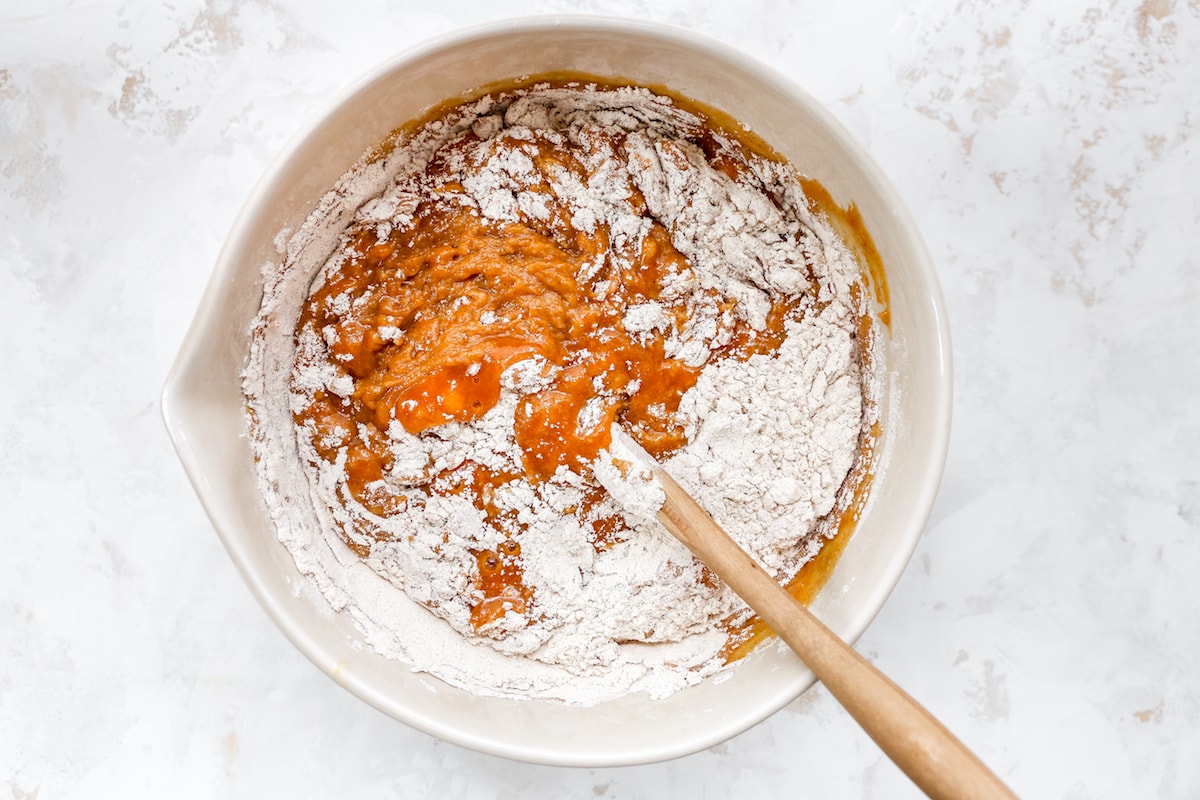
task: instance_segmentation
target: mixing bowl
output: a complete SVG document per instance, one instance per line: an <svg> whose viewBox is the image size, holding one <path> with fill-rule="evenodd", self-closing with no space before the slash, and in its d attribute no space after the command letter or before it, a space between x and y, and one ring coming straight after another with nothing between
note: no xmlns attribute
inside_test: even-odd
<svg viewBox="0 0 1200 800"><path fill-rule="evenodd" d="M404 54L370 74L334 101L272 164L246 203L226 243L162 394L163 415L180 459L234 563L267 613L304 654L345 688L382 711L428 734L488 753L539 763L586 766L626 765L668 759L701 750L745 730L789 703L813 683L813 675L787 650L770 641L720 676L656 701L638 693L590 706L476 696L372 652L349 619L332 611L277 538L257 486L239 378L249 349L248 328L262 298L262 266L279 258L274 241L281 230L298 228L332 184L389 132L430 107L495 82L555 71L573 71L667 88L731 114L788 158L803 175L820 180L840 205L855 203L883 258L890 290L890 329L884 329L882 355L886 383L881 411L882 443L868 502L854 536L812 608L836 633L853 642L874 618L911 556L932 505L945 458L951 407L950 348L938 282L918 232L892 186L864 150L829 113L785 76L731 48L678 30L629 21L584 17L551 17L502 23L453 34Z"/></svg>

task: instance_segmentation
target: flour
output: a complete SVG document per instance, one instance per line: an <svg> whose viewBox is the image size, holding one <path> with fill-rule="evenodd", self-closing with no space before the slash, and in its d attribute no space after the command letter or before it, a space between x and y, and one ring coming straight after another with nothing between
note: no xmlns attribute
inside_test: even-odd
<svg viewBox="0 0 1200 800"><path fill-rule="evenodd" d="M877 389L857 333L861 309L851 287L862 282L859 264L821 216L813 212L789 167L749 153L670 100L641 89L542 86L474 101L419 129L376 161L364 161L341 179L301 229L281 237L281 264L266 265L263 307L255 324L244 382L263 494L284 543L335 609L352 617L370 647L477 693L593 703L636 690L662 697L722 670L720 622L749 613L737 597L720 585L652 517L661 503L652 480L595 469L602 482L622 481L631 491L593 501L595 477L562 467L547 481L512 480L489 491L489 513L447 478L470 464L505 475L524 471L513 425L528 398L548 386L564 367L537 356L520 360L502 372L500 398L482 417L410 433L394 418L385 429L324 430L292 421L318 394L350 399L356 386L336 355L337 330L297 326L307 296L336 278L346 262L347 225L370 226L381 240L412 225L423 197L461 206L493 226L520 223L559 236L605 233L608 250L579 269L578 281L633 265L657 223L688 263L667 269L661 296L630 302L621 322L629 336L644 342L661 336L666 355L703 370L674 415L688 443L664 460L664 466L773 576L785 581L818 550L844 504ZM471 617L481 598L474 581L477 553L495 551L508 541L519 544L522 579L534 598L527 608L515 594L499 616L478 627ZM744 359L719 357L740 328L763 333L775 298L792 302L778 349ZM391 465L356 497L348 488L346 436L386 448ZM599 382L573 423L584 433L606 425L606 403L638 393L637 381L613 390ZM587 172L537 164L538 146L571 148ZM698 142L703 134L740 167L736 179L713 165ZM593 523L606 517L624 520L627 532L599 545ZM382 325L376 333L392 343L404 340L401 327ZM338 313L351 314L355 300L340 296L330 302ZM480 324L505 321L490 310ZM597 284L598 297L618 287Z"/></svg>
<svg viewBox="0 0 1200 800"><path fill-rule="evenodd" d="M594 475L629 517L639 523L652 522L665 503L666 499L664 488L655 473L657 466L650 456L633 441L618 423L613 423L611 431L612 442L593 463Z"/></svg>

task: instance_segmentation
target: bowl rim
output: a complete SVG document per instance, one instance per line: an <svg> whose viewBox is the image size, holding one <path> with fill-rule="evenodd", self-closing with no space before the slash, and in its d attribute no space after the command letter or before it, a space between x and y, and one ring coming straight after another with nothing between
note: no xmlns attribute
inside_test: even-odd
<svg viewBox="0 0 1200 800"><path fill-rule="evenodd" d="M893 184L868 152L836 117L790 77L730 45L695 32L661 23L596 14L546 14L511 18L474 25L435 35L383 61L333 93L275 154L239 210L165 380L159 406L170 439L208 517L248 588L272 621L312 663L361 700L416 729L446 741L481 752L527 762L550 765L593 767L647 764L684 756L708 748L753 727L799 696L816 681L807 670L780 684L775 701L737 719L733 724L719 725L651 750L590 755L580 748L555 750L499 742L402 706L356 673L345 673L307 627L292 616L252 570L245 542L220 522L221 514L204 486L206 479L186 427L179 421L186 398L185 384L196 361L202 332L212 324L211 309L238 263L234 257L251 240L254 214L302 146L362 91L384 77L445 48L508 35L551 30L568 30L614 34L629 33L664 40L727 61L764 83L777 87L834 135L840 147L850 154L903 230L916 257L905 268L916 271L928 289L927 303L935 324L937 386L933 387L934 427L916 493L924 500L913 509L907 537L893 550L885 568L886 579L876 582L869 602L841 632L852 645L881 610L914 553L935 501L949 446L953 386L950 333L941 287L920 230Z"/></svg>

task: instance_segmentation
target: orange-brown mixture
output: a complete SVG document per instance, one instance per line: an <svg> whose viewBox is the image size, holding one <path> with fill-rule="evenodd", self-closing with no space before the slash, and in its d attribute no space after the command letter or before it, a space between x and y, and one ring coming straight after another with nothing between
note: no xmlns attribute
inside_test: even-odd
<svg viewBox="0 0 1200 800"><path fill-rule="evenodd" d="M425 169L431 191L416 207L412 224L380 238L377 228L363 223L349 230L344 264L309 296L298 327L323 331L331 359L353 378L353 393L343 398L321 390L295 417L297 423L315 425L318 456L330 462L346 452L347 491L369 511L384 517L406 504L407 497L380 488L393 465L386 431L395 423L414 435L448 422L469 422L483 417L501 398L501 375L517 361L540 357L550 384L518 399L513 434L522 454L524 475L495 473L469 461L448 474L429 476L428 489L442 493L467 493L499 530L513 530L512 513L499 511L488 499L495 488L517 478L541 483L563 468L579 473L609 444L610 423L620 421L651 454L662 458L685 444L683 431L673 419L683 396L697 381L699 368L667 355L663 330L629 333L623 322L630 307L661 299L671 278L692 268L656 221L634 252L613 253L608 229L578 230L546 185L528 187L544 194L551 217L499 224L483 220L473 207L454 198L463 188L444 166L452 153L442 153ZM520 545L509 536L497 549L478 551L471 621L477 629L511 611L523 614L533 601L532 590L523 583ZM795 300L775 298L764 330L755 330L731 316L719 318L729 344L712 353L711 360L773 351L783 339L785 318L795 310ZM567 148L537 140L533 162L539 175L565 169L585 181L590 170ZM593 513L603 491L596 487L576 513L593 528L596 548L603 548L624 533L620 518ZM703 136L697 141L714 166L737 179L742 166L721 154ZM684 306L667 306L678 331L690 324ZM455 147L466 148L479 142L469 132ZM628 186L635 207L645 204L635 187ZM362 556L370 549L347 538Z"/></svg>

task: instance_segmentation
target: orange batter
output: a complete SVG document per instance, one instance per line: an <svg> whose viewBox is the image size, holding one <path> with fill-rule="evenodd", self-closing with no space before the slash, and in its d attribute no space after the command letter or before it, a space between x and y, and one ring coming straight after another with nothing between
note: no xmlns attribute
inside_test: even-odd
<svg viewBox="0 0 1200 800"><path fill-rule="evenodd" d="M609 445L610 423L619 420L652 455L662 458L685 444L684 433L674 419L682 397L695 383L701 370L667 354L664 330L627 332L624 321L631 306L663 300L666 284L692 267L673 245L669 232L653 220L634 251L615 253L608 229L579 230L543 180L553 170L565 170L586 182L590 172L571 149L542 140L501 142L528 152L539 176L527 189L544 195L547 218L498 223L484 220L475 208L461 200L462 185L445 166L455 153L481 141L469 133L425 168L430 190L417 206L411 224L381 236L377 227L360 223L347 232L344 263L309 296L298 326L323 332L331 361L353 378L353 392L344 398L321 390L295 417L296 423L313 425L318 456L332 463L344 450L347 491L369 511L384 517L402 507L408 498L380 488L393 466L387 431L395 423L414 435L448 422L469 422L483 417L501 398L501 375L516 362L538 357L548 384L518 400L513 433L522 453L524 476L495 473L469 462L428 482L434 493L468 493L491 522L502 522L488 495L496 487L520 477L539 484L563 469L586 475L587 464ZM477 629L512 611L524 614L534 598L522 581L520 545L510 537L499 548L478 551L471 621ZM775 350L783 338L784 319L795 310L795 299L774 298L766 329L756 331L730 314L718 318L725 347L712 352L709 361ZM593 527L596 548L605 547L625 531L620 518L592 513L603 494L596 487L576 512ZM742 167L702 139L697 142L709 155L710 164L736 179ZM685 307L663 302L677 331L691 324ZM637 209L646 204L632 183L627 188ZM371 549L346 537L361 556ZM610 134L614 149L620 149L620 131Z"/></svg>

